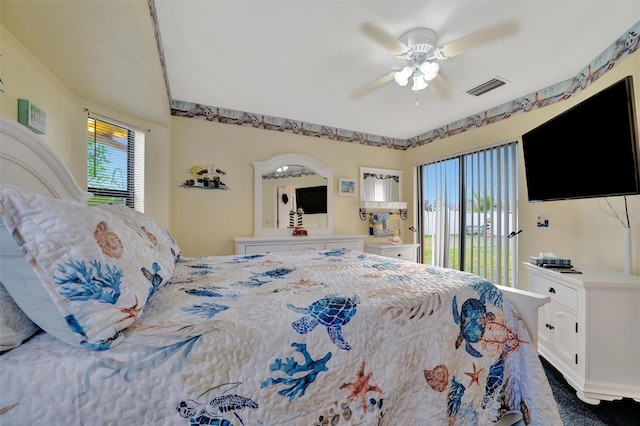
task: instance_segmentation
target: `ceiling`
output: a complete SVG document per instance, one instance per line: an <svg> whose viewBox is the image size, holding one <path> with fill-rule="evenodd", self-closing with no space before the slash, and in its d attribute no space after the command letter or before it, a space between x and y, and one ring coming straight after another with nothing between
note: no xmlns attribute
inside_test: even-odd
<svg viewBox="0 0 640 426"><path fill-rule="evenodd" d="M288 119L404 140L510 101L576 76L582 69L640 20L640 1L636 0L508 0L373 1L341 0L236 0L151 0L151 10L146 0L78 0L20 1L2 0L2 24L72 90L79 96L156 123L168 123L169 99ZM359 28L364 22L375 22L397 38L411 28L428 27L438 32L438 46L508 21L518 24L514 34L442 61L440 73L451 92L447 100L430 88L416 93L392 81L358 100L352 99L351 93L402 65L390 52L366 36ZM466 91L497 76L508 83L477 98ZM158 56L157 28L163 57Z"/></svg>

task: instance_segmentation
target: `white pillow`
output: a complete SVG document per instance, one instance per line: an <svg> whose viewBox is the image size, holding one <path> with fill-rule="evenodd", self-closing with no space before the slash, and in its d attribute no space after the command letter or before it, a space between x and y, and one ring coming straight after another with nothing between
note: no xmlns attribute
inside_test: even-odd
<svg viewBox="0 0 640 426"><path fill-rule="evenodd" d="M17 288L12 297L3 285L7 298L20 312L24 316L33 324L30 318L34 318L43 330L72 345L80 346L78 339L71 330L55 305L51 302L51 298L27 259L25 250L20 247L4 225L4 221L0 219L0 282L7 283L9 288ZM3 307L5 302L3 298Z"/></svg>
<svg viewBox="0 0 640 426"><path fill-rule="evenodd" d="M31 321L25 313L20 309L0 282L0 353L19 346L22 342L30 337L38 331L39 327Z"/></svg>
<svg viewBox="0 0 640 426"><path fill-rule="evenodd" d="M105 350L120 343L124 337L121 333L141 315L147 302L156 289L170 280L175 268L175 260L161 254L153 243L120 217L102 209L96 209L77 202L53 199L6 184L0 186L0 216L19 247L23 250L40 284L32 282L25 289L25 282L15 278L17 267L8 262L2 264L2 282L15 301L30 319L46 331L67 342L94 350ZM43 308L34 309L34 304L47 306L46 312L56 312L55 317L41 315ZM5 267L9 268L10 279L5 279ZM35 289L37 296L33 297L28 289Z"/></svg>

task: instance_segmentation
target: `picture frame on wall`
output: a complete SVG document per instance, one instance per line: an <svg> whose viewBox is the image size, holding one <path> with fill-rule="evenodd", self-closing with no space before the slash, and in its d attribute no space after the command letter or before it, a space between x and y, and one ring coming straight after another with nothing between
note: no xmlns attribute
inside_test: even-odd
<svg viewBox="0 0 640 426"><path fill-rule="evenodd" d="M356 194L356 181L352 179L339 178L339 195L350 196L355 196Z"/></svg>

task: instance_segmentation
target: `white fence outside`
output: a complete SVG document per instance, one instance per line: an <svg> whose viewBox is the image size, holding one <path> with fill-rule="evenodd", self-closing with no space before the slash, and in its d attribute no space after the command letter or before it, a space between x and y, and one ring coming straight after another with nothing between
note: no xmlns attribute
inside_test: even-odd
<svg viewBox="0 0 640 426"><path fill-rule="evenodd" d="M487 228L483 225L489 225L489 235L495 235L506 236L513 231L517 231L516 226L514 222L515 218L512 213L508 213L508 219L500 218L496 211L482 213L476 213L472 212L466 214L466 225L467 233L484 233ZM436 212L428 212L424 211L424 231L425 235L434 235L436 232ZM458 211L449 211L449 234L459 234L460 223ZM495 230L499 230L498 234Z"/></svg>

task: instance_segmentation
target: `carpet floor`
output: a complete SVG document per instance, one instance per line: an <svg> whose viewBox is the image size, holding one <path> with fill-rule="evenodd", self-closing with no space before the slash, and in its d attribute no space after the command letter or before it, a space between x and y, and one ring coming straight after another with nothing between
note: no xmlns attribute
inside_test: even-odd
<svg viewBox="0 0 640 426"><path fill-rule="evenodd" d="M544 358L540 357L555 398L564 426L640 426L640 402L625 398L621 400L611 401L602 401L597 405L588 404L578 399L574 390L566 381L562 375Z"/></svg>

